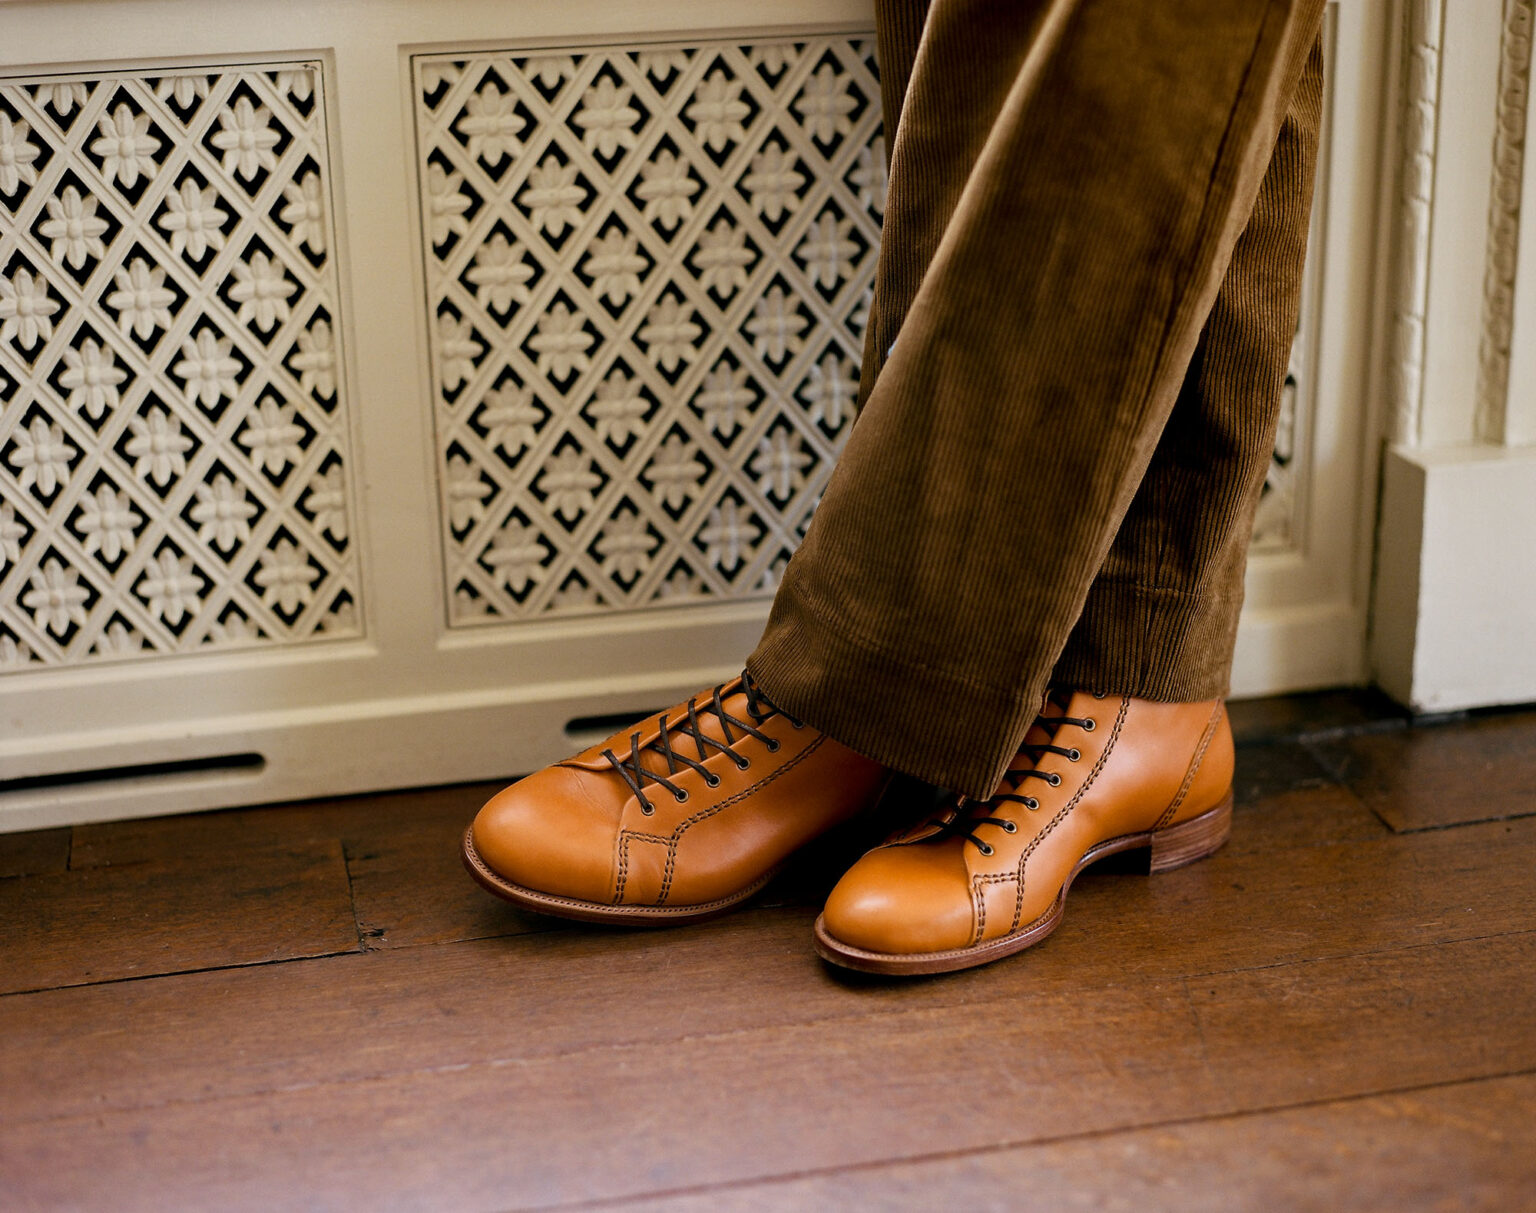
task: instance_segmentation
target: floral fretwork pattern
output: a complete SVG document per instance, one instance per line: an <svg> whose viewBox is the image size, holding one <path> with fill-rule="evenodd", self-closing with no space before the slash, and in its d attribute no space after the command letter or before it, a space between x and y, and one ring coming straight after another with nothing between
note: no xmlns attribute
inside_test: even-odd
<svg viewBox="0 0 1536 1213"><path fill-rule="evenodd" d="M770 594L805 528L850 425L885 192L885 161L872 45L834 38L782 43L424 57L415 60L420 188L450 622L456 625Z"/></svg>
<svg viewBox="0 0 1536 1213"><path fill-rule="evenodd" d="M0 85L0 577L0 668L11 670L355 635L361 631L357 565L348 522L353 517L323 96L317 65L293 64L10 81Z"/></svg>

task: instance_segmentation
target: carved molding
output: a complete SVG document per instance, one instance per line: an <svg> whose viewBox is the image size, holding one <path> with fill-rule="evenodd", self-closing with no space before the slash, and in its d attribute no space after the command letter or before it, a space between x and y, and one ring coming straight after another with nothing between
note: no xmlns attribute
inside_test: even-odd
<svg viewBox="0 0 1536 1213"><path fill-rule="evenodd" d="M1390 436L1395 443L1416 444L1420 428L1436 142L1439 101L1441 49L1445 0L1407 0L1396 242L1394 270L1390 392L1391 398Z"/></svg>
<svg viewBox="0 0 1536 1213"><path fill-rule="evenodd" d="M1527 116L1536 0L1506 0L1500 51L1497 122L1493 155L1475 426L1477 440L1501 445L1507 438L1506 414Z"/></svg>

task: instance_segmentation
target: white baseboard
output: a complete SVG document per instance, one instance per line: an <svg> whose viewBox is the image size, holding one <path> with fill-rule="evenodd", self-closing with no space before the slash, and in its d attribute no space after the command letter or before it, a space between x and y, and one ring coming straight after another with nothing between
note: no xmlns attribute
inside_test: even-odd
<svg viewBox="0 0 1536 1213"><path fill-rule="evenodd" d="M602 715L635 718L735 675L740 665L674 669L637 676L415 695L207 717L201 720L61 733L9 752L5 765L12 780L58 772L118 772L111 778L61 778L43 786L22 786L0 792L0 832L450 783L510 778L567 755L598 738L566 727L574 719ZM1360 612L1346 604L1246 611L1238 641L1232 693L1240 697L1339 685L1358 664Z"/></svg>
<svg viewBox="0 0 1536 1213"><path fill-rule="evenodd" d="M1536 700L1536 447L1515 448L1469 446L1428 450L1393 449L1386 452L1370 654L1374 679L1394 698L1419 712L1438 712Z"/></svg>
<svg viewBox="0 0 1536 1213"><path fill-rule="evenodd" d="M569 721L601 715L636 718L734 676L740 668L679 669L661 676L546 685L540 687L415 696L211 719L203 723L60 737L57 746L38 745L27 756L35 771L122 772L117 777L76 779L0 792L0 832L394 789L507 778L559 759L601 738L606 732L568 730Z"/></svg>
<svg viewBox="0 0 1536 1213"><path fill-rule="evenodd" d="M1232 673L1230 697L1236 699L1314 690L1357 684L1364 680L1361 655L1364 611L1348 601L1277 608L1255 608L1244 611L1238 634Z"/></svg>

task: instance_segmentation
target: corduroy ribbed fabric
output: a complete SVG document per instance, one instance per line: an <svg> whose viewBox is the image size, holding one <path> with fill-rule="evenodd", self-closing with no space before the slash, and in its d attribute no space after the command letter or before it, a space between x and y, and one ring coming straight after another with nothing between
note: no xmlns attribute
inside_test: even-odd
<svg viewBox="0 0 1536 1213"><path fill-rule="evenodd" d="M763 637L747 664L776 703L870 758L972 796L991 794L1051 683L1163 699L1207 699L1226 693L1250 525L1270 448L1297 305L1319 109L1321 0L879 0L877 5L887 131L892 131L889 193L862 383L862 410L803 545L788 566Z"/></svg>
<svg viewBox="0 0 1536 1213"><path fill-rule="evenodd" d="M1315 43L1285 118L1248 224L1240 237L1159 444L1050 679L1052 685L1176 702L1200 700L1226 694L1243 592L1248 542L1271 456L1299 305L1322 104L1322 47Z"/></svg>

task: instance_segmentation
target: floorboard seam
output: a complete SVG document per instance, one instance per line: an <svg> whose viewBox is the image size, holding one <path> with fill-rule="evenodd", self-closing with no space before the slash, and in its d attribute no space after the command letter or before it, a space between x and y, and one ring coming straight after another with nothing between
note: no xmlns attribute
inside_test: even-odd
<svg viewBox="0 0 1536 1213"><path fill-rule="evenodd" d="M862 1161L723 1182L657 1190L620 1197L536 1205L508 1207L507 1213L541 1213L545 1211L617 1208L644 1202L786 1184L809 1178L974 1157L1003 1152L1106 1139L1127 1134L1263 1116L1359 1102L1536 1075L1536 1069L1527 1068L1392 1088L1194 1116L1147 1121L1076 1133L1013 1140L988 1145Z"/></svg>
<svg viewBox="0 0 1536 1213"><path fill-rule="evenodd" d="M663 1039L619 1041L522 1056L480 1058L390 1070L352 1077L330 1078L188 1099L169 1099L155 1102L62 1112L38 1117L24 1117L2 1122L10 1125L41 1124L81 1117L156 1111L175 1106L217 1103L226 1100L250 1099L326 1087L341 1088L466 1071L474 1068L499 1069L547 1064L587 1056L655 1048L675 1049L681 1046L718 1043L756 1034L806 1032L830 1023L844 1025L885 1020L905 1015L942 1016L954 1011L954 1005L863 1012L720 1031L694 1033ZM1157 978L1148 985L1164 985L1188 997L1188 983L1209 977L1356 958L1354 953L1341 956L1304 959L1236 970ZM1357 955L1367 957L1491 940L1536 936L1536 931L1518 931L1426 944L1416 944ZM970 1001L963 1005L981 1010L993 1004L985 1001ZM366 951L333 953L329 957L374 954ZM1092 988L1097 992L1117 988L1112 985ZM996 1001L1013 1001L1012 995ZM139 977L118 980L147 980ZM259 967L248 965L224 968Z"/></svg>
<svg viewBox="0 0 1536 1213"><path fill-rule="evenodd" d="M1353 959L1363 959L1422 949L1473 943L1494 939L1513 938L1536 934L1533 930L1516 930L1477 935L1464 936L1424 943L1414 943L1370 950L1343 952L1275 961L1270 963L1241 966L1180 975L1161 980L1198 981L1213 977L1262 972L1274 969Z"/></svg>
<svg viewBox="0 0 1536 1213"><path fill-rule="evenodd" d="M1536 810L1524 810L1507 814L1457 821L1432 823L1399 830L1387 823L1379 814L1375 814L1397 838L1422 834L1440 833L1480 825L1489 825L1526 819L1536 816Z"/></svg>
<svg viewBox="0 0 1536 1213"><path fill-rule="evenodd" d="M0 1000L44 994L61 991L120 985L136 982L147 982L206 973L259 968L308 961L317 961L365 953L368 949L360 947L290 957L205 966L150 974L133 975L92 981L13 990L0 992Z"/></svg>
<svg viewBox="0 0 1536 1213"><path fill-rule="evenodd" d="M360 949L365 952L375 950L370 939L365 937L363 926L358 911L352 866L352 855L344 839L337 838L336 842L341 854L349 901L349 910L353 919L355 933ZM377 939L385 933L381 927L371 939Z"/></svg>
<svg viewBox="0 0 1536 1213"><path fill-rule="evenodd" d="M506 935L474 936L456 940L426 941L372 948L360 938L355 948L263 960L205 966L154 973L5 991L0 991L0 999L38 995L58 991L180 978L208 973L319 961L360 954L401 953L420 948L457 946L499 939L520 939L552 934L568 937L575 932L559 927L543 931L535 930ZM1386 955L1421 948L1437 947L1534 934L1530 929L1450 938L1426 943L1411 943L1388 948L1277 960L1271 963L1215 969L1157 977L1156 981L1188 981L1307 964ZM715 1033L678 1037L673 1043L714 1038ZM1113 982L1106 985L1087 985L1082 988L1090 992L1114 988L1123 983ZM827 1016L804 1024L849 1018L842 1016ZM589 1050L577 1049L558 1056L576 1055ZM597 1049L627 1047L623 1044L592 1047ZM798 1020L783 1027L803 1026ZM984 999L976 1005L988 1005Z"/></svg>

